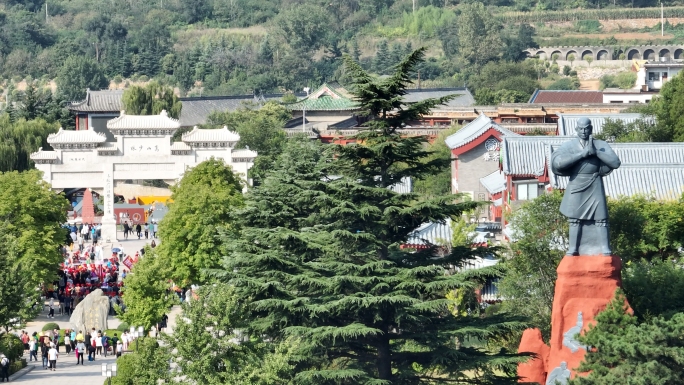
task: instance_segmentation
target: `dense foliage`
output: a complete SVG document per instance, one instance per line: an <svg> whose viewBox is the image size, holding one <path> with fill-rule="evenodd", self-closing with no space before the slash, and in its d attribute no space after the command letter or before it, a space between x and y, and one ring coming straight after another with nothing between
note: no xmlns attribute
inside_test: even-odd
<svg viewBox="0 0 684 385"><path fill-rule="evenodd" d="M425 137L400 137L395 128L449 99L429 100L405 106L400 101L416 65L424 55L422 49L407 57L388 79L378 79L370 75L349 57L346 62L354 94L365 113L374 119L356 137L358 145L333 148L335 156L327 151L321 153L306 142L297 153L285 153L279 169L247 196L240 238L226 238L228 254L218 275L233 285L239 298L249 298L246 333L282 342L287 336L299 339L301 356L309 358L295 370L297 382L322 384L436 384L464 380L482 384L515 382L516 355L463 342L474 338L482 343L502 337L524 325L505 315L484 318L451 314L447 293L459 289L472 290L500 272L495 268L453 272L450 266L460 266L483 252L466 247L455 247L438 260L434 258L435 248L418 251L399 248L410 232L423 222L457 216L477 206L474 202L456 203L451 195L417 201L415 194L399 194L388 188L409 176L418 179L431 177L445 163L443 159L424 160L430 153L424 150Z"/></svg>
<svg viewBox="0 0 684 385"><path fill-rule="evenodd" d="M168 279L170 272L168 262L161 258L156 250L147 248L143 257L133 266L132 271L124 279L125 288L123 298L126 309L124 313L117 309L120 319L125 323L130 325L143 326L147 331L152 326L158 323L174 302L176 296L168 291L170 286Z"/></svg>
<svg viewBox="0 0 684 385"><path fill-rule="evenodd" d="M681 358L684 353L684 345L681 337L684 332L684 313L679 313L669 318L656 317L646 322L639 323L637 317L630 314L625 303L625 297L619 293L605 310L596 316L596 326L590 326L589 331L579 338L580 342L592 347L587 353L578 370L587 374L586 377L577 377L569 383L575 385L622 385L679 384L684 381L684 367Z"/></svg>
<svg viewBox="0 0 684 385"><path fill-rule="evenodd" d="M21 263L17 239L12 236L7 222L0 222L0 334L7 332L16 325L24 325L35 317L43 309L38 304L40 293L27 263ZM16 349L3 350L4 354L13 355ZM20 357L23 350L19 350ZM11 360L17 359L14 355Z"/></svg>
<svg viewBox="0 0 684 385"><path fill-rule="evenodd" d="M640 316L670 314L681 309L675 294L666 294L672 289L671 285L678 285L678 279L684 272L672 262L662 262L677 257L684 241L684 229L681 219L684 214L684 200L658 201L644 197L633 197L608 201L609 207L611 246L614 254L620 256L626 265L623 274L625 289L630 301L634 301L636 311ZM550 321L557 267L567 248L567 220L559 211L563 192L546 194L524 205L513 213L510 221L515 242L511 244L511 251L504 263L506 274L498 285L500 293L508 299L502 306L528 316L535 325L543 331L545 337L550 336Z"/></svg>
<svg viewBox="0 0 684 385"><path fill-rule="evenodd" d="M169 268L170 275L166 277L172 279L180 285L203 282L203 269L218 267L223 253L219 248L220 242L217 237L220 229L234 230L234 211L243 204L242 190L243 182L224 161L211 158L186 172L179 182L171 188L173 202L169 206L169 211L160 223L159 233L163 241L156 250L160 257Z"/></svg>
<svg viewBox="0 0 684 385"><path fill-rule="evenodd" d="M28 275L35 287L44 282L49 282L56 277L59 264L63 262L59 248L64 242L67 232L61 225L66 222L66 213L70 206L63 194L57 194L52 191L49 185L42 180L40 171L34 171L0 173L0 218L4 223L1 234L9 236L16 243L11 247L16 249L17 258L24 268L23 274ZM13 251L8 248L8 252Z"/></svg>
<svg viewBox="0 0 684 385"><path fill-rule="evenodd" d="M235 148L246 148L257 152L258 156L255 160L254 165L250 170L250 176L255 184L259 184L267 172L273 169L274 163L281 152L286 139L286 135L282 128L291 117L291 113L283 106L274 102L269 102L262 106L245 106L234 112L214 112L209 117L207 126L216 128L224 126L240 135L240 140Z"/></svg>
<svg viewBox="0 0 684 385"><path fill-rule="evenodd" d="M161 85L156 82L151 82L144 86L133 86L125 91L123 97L123 103L126 113L130 115L156 115L165 110L171 118L179 119L182 107L180 100L174 93L171 87Z"/></svg>

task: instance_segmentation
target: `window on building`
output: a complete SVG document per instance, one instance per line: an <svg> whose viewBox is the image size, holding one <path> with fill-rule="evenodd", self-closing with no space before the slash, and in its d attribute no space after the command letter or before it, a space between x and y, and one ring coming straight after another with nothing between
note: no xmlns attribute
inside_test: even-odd
<svg viewBox="0 0 684 385"><path fill-rule="evenodd" d="M503 118L502 121L502 123L517 123L520 121L516 118Z"/></svg>
<svg viewBox="0 0 684 385"><path fill-rule="evenodd" d="M659 81L660 79L660 73L658 72L650 72L648 73L649 77L649 81Z"/></svg>
<svg viewBox="0 0 684 385"><path fill-rule="evenodd" d="M663 81L667 81L668 77L668 73L667 72L663 72L662 75L662 79Z"/></svg>
<svg viewBox="0 0 684 385"><path fill-rule="evenodd" d="M516 200L523 200L521 201L529 200L533 200L539 196L539 187L538 183L520 183L516 185Z"/></svg>

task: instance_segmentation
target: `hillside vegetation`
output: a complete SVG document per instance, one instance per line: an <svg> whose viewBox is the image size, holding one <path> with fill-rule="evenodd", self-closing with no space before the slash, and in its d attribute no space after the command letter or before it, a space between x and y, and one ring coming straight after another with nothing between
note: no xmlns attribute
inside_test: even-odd
<svg viewBox="0 0 684 385"><path fill-rule="evenodd" d="M272 0L55 0L47 3L43 0L0 0L0 72L2 91L12 101L20 101L23 95L15 87L23 78L40 86L54 85L63 100L76 100L83 97L85 88L108 88L111 82L123 86L129 82L153 79L178 88L182 94L221 95L295 91L331 80L346 81L340 68L341 58L346 53L361 61L364 68L378 74L387 74L403 55L418 47L427 47L428 60L419 66L422 86L469 86L475 92L481 71L490 62L512 62L525 60L524 49L538 45L573 44L626 44L632 41L619 41L612 35L600 35L601 28L582 28L581 22L620 18L655 16L654 8L624 8L629 7L653 7L656 3L644 1L554 1L501 0L478 3L461 3L455 0ZM530 63L532 77L520 91L524 93L549 72L549 65ZM684 13L678 2L666 2L666 15L673 17ZM543 23L554 20L571 23L562 29ZM668 25L669 37L680 38L679 27ZM508 93L504 100L523 100L522 95ZM634 42L649 43L649 36L639 36Z"/></svg>

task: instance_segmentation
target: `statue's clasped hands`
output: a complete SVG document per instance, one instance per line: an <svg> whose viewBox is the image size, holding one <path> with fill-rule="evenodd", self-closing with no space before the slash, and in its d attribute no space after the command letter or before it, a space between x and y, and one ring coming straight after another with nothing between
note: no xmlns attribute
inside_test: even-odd
<svg viewBox="0 0 684 385"><path fill-rule="evenodd" d="M596 150L593 144L593 137L589 136L589 138L584 148L582 153L582 157L585 158L590 157L596 155Z"/></svg>

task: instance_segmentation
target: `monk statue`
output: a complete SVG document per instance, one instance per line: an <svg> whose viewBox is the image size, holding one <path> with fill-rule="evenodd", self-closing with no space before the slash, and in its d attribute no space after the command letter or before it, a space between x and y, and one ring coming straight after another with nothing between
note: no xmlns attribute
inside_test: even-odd
<svg viewBox="0 0 684 385"><path fill-rule="evenodd" d="M560 208L561 213L569 219L569 248L565 254L571 256L601 254L610 256L608 213L605 192L602 177L607 175L621 165L619 158L605 141L592 139L593 126L588 118L579 118L576 129L577 137L565 143L552 153L551 158L552 171L557 175L570 177Z"/></svg>

